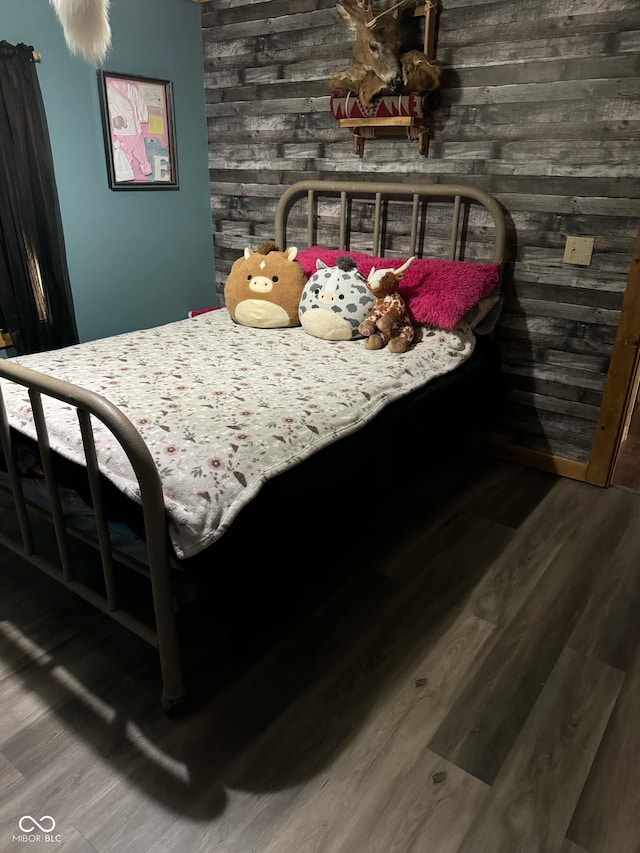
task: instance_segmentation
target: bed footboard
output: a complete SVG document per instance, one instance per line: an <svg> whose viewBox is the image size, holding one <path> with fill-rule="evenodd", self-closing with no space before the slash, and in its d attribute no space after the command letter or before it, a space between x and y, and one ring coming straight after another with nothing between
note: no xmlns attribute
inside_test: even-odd
<svg viewBox="0 0 640 853"><path fill-rule="evenodd" d="M168 713L175 713L183 703L184 691L173 603L167 522L160 477L148 448L132 423L117 407L100 395L17 364L0 360L0 378L23 386L28 389L50 511L46 513L53 526L58 554L58 563L36 552L30 514L35 507L25 496L17 455L0 382L0 443L5 458L10 488L18 522L19 539L0 531L0 543L16 553L63 584L158 649L163 684L162 703ZM81 434L96 530L95 548L99 552L104 586L104 595L75 576L69 537L77 534L66 523L51 449L43 402L49 396L72 406L76 410ZM114 436L131 463L139 487L143 513L147 554L146 566L115 553L110 535L91 419L92 416L100 420ZM122 608L117 589L114 561L147 576L151 587L155 628Z"/></svg>

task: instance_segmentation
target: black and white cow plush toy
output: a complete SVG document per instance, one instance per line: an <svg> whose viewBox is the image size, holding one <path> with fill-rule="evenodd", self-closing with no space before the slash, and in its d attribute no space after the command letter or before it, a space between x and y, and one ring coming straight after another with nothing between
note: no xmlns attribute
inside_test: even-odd
<svg viewBox="0 0 640 853"><path fill-rule="evenodd" d="M367 287L365 277L358 271L355 261L347 257L339 257L336 266L330 267L318 259L316 263L316 271L305 284L299 304L299 316L301 325L308 334L330 341L349 340L363 337L358 329L359 324L366 318L375 301L375 297Z"/></svg>

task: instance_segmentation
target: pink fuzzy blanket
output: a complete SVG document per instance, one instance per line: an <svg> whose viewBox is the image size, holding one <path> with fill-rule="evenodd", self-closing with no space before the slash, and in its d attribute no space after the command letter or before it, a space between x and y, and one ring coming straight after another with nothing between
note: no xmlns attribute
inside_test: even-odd
<svg viewBox="0 0 640 853"><path fill-rule="evenodd" d="M427 324L451 330L465 314L494 289L499 280L499 265L494 263L484 264L480 263L434 259L415 259L405 273L400 284L400 291L415 324ZM335 266L338 258L343 255L354 259L361 273L368 277L371 268L397 268L407 260L400 258L380 258L356 252L332 250L320 247L312 247L298 252L297 257L308 277L316 271L316 261L320 259L329 266Z"/></svg>

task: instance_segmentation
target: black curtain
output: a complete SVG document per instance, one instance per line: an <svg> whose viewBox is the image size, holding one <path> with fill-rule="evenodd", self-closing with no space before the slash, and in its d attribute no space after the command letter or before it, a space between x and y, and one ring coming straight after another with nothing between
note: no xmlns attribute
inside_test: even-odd
<svg viewBox="0 0 640 853"><path fill-rule="evenodd" d="M66 260L62 227L47 123L31 47L21 44L15 46L0 40L0 326L12 334L18 354L47 350L77 343L78 338Z"/></svg>

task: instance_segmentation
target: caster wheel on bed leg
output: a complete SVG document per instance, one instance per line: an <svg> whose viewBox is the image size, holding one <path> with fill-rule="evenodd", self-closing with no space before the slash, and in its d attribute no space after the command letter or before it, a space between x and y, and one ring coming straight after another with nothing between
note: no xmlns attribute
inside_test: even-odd
<svg viewBox="0 0 640 853"><path fill-rule="evenodd" d="M186 701L184 697L179 699L172 699L168 698L163 694L161 698L161 704L166 716L170 719L176 719L180 717L184 714L186 706Z"/></svg>

